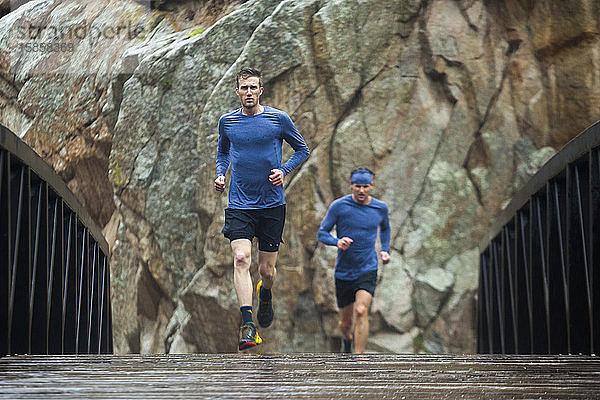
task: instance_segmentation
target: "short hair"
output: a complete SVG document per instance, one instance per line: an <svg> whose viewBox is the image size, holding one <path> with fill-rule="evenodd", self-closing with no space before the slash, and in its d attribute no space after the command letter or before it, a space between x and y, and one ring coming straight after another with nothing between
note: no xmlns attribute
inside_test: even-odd
<svg viewBox="0 0 600 400"><path fill-rule="evenodd" d="M249 77L258 77L259 79L259 86L262 87L263 85L262 75L261 71L258 70L253 68L245 67L244 67L237 73L236 80L236 88L239 88L239 80L240 78L245 79Z"/></svg>
<svg viewBox="0 0 600 400"><path fill-rule="evenodd" d="M350 173L350 180L352 180L352 175L356 172L361 171L365 171L369 172L374 178L375 173L368 168L364 167L359 167L355 169Z"/></svg>

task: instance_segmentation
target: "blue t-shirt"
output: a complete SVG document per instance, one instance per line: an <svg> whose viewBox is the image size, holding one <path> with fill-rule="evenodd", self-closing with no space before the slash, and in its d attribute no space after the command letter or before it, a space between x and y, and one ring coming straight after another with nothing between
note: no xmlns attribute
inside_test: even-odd
<svg viewBox="0 0 600 400"><path fill-rule="evenodd" d="M228 207L235 209L258 209L274 207L285 204L284 191L283 186L274 186L268 179L272 169L281 169L285 176L304 161L309 156L309 149L288 115L284 112L265 105L262 113L250 116L243 115L240 108L224 115L220 118L218 126L219 134L218 148L216 158L217 176L225 174L230 164L232 172L229 193ZM295 151L288 161L282 165L282 147L284 139Z"/></svg>
<svg viewBox="0 0 600 400"><path fill-rule="evenodd" d="M338 238L350 237L353 241L347 250L338 249L338 254L336 262L335 278L345 280L352 280L369 271L378 270L378 259L375 247L378 229L380 229L380 240L383 251L389 252L390 236L390 229L387 204L372 197L370 203L365 205L356 203L350 194L336 200L331 204L318 232L318 240L328 245L337 246ZM337 238L329 233L335 225Z"/></svg>

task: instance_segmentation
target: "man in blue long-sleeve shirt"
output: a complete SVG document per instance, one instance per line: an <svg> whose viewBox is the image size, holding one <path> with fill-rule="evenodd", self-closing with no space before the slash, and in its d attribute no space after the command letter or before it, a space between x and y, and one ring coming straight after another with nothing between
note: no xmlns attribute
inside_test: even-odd
<svg viewBox="0 0 600 400"><path fill-rule="evenodd" d="M318 232L318 240L328 245L339 247L335 270L336 294L340 318L340 327L344 340L344 352L350 352L353 339L356 353L364 353L369 332L368 312L375 290L377 278L378 260L375 246L378 230L380 231L381 250L380 254L383 264L389 263L390 229L387 204L371 196L373 173L365 168L358 168L351 173L352 194L337 199L331 204ZM355 313L356 315L356 325L353 336L352 329ZM336 226L336 238L329 233Z"/></svg>
<svg viewBox="0 0 600 400"><path fill-rule="evenodd" d="M236 93L240 99L241 107L221 117L218 124L219 138L216 160L217 176L214 189L222 193L225 188L225 174L231 164L231 181L229 189L228 207L225 211L225 224L222 232L230 241L234 257L234 284L242 316L239 346L240 350L254 346L262 342L253 321L252 310L252 297L253 285L250 273L252 239L256 236L259 244L258 267L261 278L256 288L259 304L257 319L260 325L265 328L271 325L273 318L272 295L271 291L276 274L275 266L285 220L285 202L283 184L284 177L303 162L309 156L309 149L288 115L282 111L259 104L263 90L261 72L251 68L242 68L236 76ZM295 151L288 161L282 164L282 146L285 140Z"/></svg>

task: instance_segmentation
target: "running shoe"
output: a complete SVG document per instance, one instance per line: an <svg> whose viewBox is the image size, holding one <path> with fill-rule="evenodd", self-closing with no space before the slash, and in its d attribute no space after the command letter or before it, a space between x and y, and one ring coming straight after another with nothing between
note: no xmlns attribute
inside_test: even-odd
<svg viewBox="0 0 600 400"><path fill-rule="evenodd" d="M239 350L243 350L257 345L262 343L262 340L259 335L254 323L241 324L240 331Z"/></svg>
<svg viewBox="0 0 600 400"><path fill-rule="evenodd" d="M351 346L352 348L352 340L349 340L343 339L343 343L344 347L343 352L346 353L352 353Z"/></svg>
<svg viewBox="0 0 600 400"><path fill-rule="evenodd" d="M272 323L274 315L272 304L272 298L266 299L261 298L260 294L262 285L262 279L257 285L256 291L259 302L257 317L258 322L261 327L265 328L269 327Z"/></svg>

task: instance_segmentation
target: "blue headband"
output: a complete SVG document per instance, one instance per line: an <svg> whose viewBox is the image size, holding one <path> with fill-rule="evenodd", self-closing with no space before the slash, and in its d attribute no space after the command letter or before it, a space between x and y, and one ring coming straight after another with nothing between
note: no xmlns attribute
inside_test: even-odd
<svg viewBox="0 0 600 400"><path fill-rule="evenodd" d="M359 170L352 173L351 179L351 183L354 184L372 184L372 175L369 171L365 170Z"/></svg>

